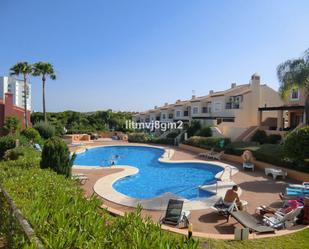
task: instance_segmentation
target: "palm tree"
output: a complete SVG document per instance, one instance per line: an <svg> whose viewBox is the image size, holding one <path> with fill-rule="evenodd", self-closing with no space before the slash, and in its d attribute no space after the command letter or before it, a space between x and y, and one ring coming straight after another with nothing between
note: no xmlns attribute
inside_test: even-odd
<svg viewBox="0 0 309 249"><path fill-rule="evenodd" d="M51 80L55 80L56 78L56 76L54 70L53 65L47 62L38 62L33 65L33 76L41 76L42 78L42 84L43 106L44 121L47 122L46 110L45 101L45 89L46 79L48 76Z"/></svg>
<svg viewBox="0 0 309 249"><path fill-rule="evenodd" d="M27 81L28 77L32 72L32 65L27 62L18 62L18 63L11 67L10 70L10 74L11 76L15 75L17 76L22 74L23 75L24 87L24 109L25 115L24 114L25 121L25 125L27 129L28 125L28 120L27 103L28 89L27 85Z"/></svg>
<svg viewBox="0 0 309 249"><path fill-rule="evenodd" d="M299 58L291 60L288 60L284 62L277 67L277 75L281 85L279 91L282 98L285 99L287 98L291 90L296 87L303 90L305 97L305 116L306 120L305 121L308 126L309 124L309 49L305 51L303 56Z"/></svg>

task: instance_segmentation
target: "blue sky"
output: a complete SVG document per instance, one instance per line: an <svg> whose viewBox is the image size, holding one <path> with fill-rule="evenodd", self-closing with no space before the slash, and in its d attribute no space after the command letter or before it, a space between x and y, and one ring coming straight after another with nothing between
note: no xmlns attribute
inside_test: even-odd
<svg viewBox="0 0 309 249"><path fill-rule="evenodd" d="M0 75L7 75L11 65L18 61L36 62L41 60L51 62L55 67L58 78L55 82L47 81L47 110L52 111L72 110L89 111L106 109L140 111L180 99L190 98L194 89L196 95L205 95L210 90L222 90L229 87L231 82L246 83L255 71L261 75L263 82L277 90L279 85L276 75L276 66L284 60L299 56L309 47L309 1L269 0L250 1L242 0L211 1L203 0L188 1L184 0L115 0L111 1L97 0L88 1L78 0L26 0L0 0ZM30 79L33 86L33 105L35 110L41 110L41 84L39 79Z"/></svg>

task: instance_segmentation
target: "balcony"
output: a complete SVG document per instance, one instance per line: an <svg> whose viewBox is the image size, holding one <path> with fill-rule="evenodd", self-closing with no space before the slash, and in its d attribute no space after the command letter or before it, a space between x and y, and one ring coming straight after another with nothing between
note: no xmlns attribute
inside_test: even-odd
<svg viewBox="0 0 309 249"><path fill-rule="evenodd" d="M225 109L229 110L230 109L240 109L240 104L236 102L230 102L226 103Z"/></svg>

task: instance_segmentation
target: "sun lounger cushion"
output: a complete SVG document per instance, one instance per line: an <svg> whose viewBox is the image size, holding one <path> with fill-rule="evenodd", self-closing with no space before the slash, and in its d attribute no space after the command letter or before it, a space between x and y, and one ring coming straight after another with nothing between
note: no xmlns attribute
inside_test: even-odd
<svg viewBox="0 0 309 249"><path fill-rule="evenodd" d="M250 230L255 232L260 233L274 232L274 229L268 226L263 225L263 222L258 220L247 212L245 211L237 211L235 212L231 212L231 216L235 219L242 225L245 227L249 228Z"/></svg>

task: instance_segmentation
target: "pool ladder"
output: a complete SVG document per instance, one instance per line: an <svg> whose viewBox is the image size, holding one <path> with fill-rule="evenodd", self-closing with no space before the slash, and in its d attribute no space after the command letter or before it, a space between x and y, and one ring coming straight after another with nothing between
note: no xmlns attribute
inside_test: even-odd
<svg viewBox="0 0 309 249"><path fill-rule="evenodd" d="M226 167L225 167L220 177L217 178L216 185L216 195L218 192L218 182L220 181L222 182L227 180L230 181L232 176L232 169L233 171L232 167L228 166ZM229 177L227 178L223 178L223 177L226 173L228 168L229 172Z"/></svg>

